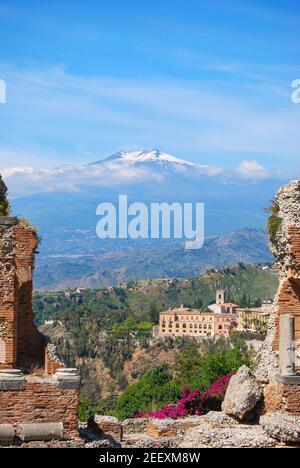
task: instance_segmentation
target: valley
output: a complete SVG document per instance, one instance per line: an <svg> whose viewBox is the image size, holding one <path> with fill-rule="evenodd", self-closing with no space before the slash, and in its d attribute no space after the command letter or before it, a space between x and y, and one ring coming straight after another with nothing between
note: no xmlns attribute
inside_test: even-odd
<svg viewBox="0 0 300 468"><path fill-rule="evenodd" d="M182 305L206 310L208 305L215 301L215 284L221 284L228 290L231 300L242 306L253 305L258 301L273 296L278 286L278 277L270 265L240 265L209 271L204 275L186 279L165 279L132 281L117 287L84 290L79 292L73 291L63 291L35 292L33 301L37 324L43 332L50 336L67 364L72 367L78 366L82 376L82 397L95 402L114 399L125 389L128 384L137 381L148 368L167 362L173 365L177 355L194 339L179 339L153 340L151 334L153 325L158 323L159 311ZM213 341L208 341L206 346L213 346Z"/></svg>

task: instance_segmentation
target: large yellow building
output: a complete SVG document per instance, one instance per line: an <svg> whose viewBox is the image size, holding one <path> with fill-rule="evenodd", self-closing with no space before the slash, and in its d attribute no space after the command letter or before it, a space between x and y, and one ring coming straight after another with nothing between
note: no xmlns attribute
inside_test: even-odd
<svg viewBox="0 0 300 468"><path fill-rule="evenodd" d="M159 332L159 336L199 336L204 337L223 336L228 337L231 331L237 328L236 314L219 314L208 312L202 312L198 310L181 307L176 309L172 309L160 313Z"/></svg>
<svg viewBox="0 0 300 468"><path fill-rule="evenodd" d="M237 316L238 326L239 330L249 330L264 333L267 331L267 326L271 311L271 308L249 308L243 309L239 308L237 311Z"/></svg>

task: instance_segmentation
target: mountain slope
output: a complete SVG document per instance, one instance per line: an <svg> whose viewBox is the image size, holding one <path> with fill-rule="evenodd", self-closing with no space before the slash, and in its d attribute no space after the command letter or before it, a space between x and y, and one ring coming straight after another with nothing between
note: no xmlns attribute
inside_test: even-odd
<svg viewBox="0 0 300 468"><path fill-rule="evenodd" d="M200 175L216 175L223 171L219 168L193 163L185 160L160 151L157 149L125 152L122 151L114 154L103 160L91 163L86 166L91 167L101 166L113 169L119 166L126 166L145 167L161 171L167 171L175 173L177 172L182 173L183 170L189 170L191 169Z"/></svg>
<svg viewBox="0 0 300 468"><path fill-rule="evenodd" d="M95 287L113 285L127 281L145 278L166 278L170 277L187 278L204 273L207 269L223 267L225 265L232 265L241 262L245 263L272 262L272 257L268 249L266 235L263 231L252 229L246 229L232 232L230 234L206 239L204 247L198 250L185 250L181 242L171 243L164 246L148 245L143 242L136 242L134 246L117 250L107 251L101 254L75 255L60 257L43 258L38 261L35 276L35 287L43 289L65 289L69 287Z"/></svg>
<svg viewBox="0 0 300 468"><path fill-rule="evenodd" d="M36 284L40 287L71 285L77 280L86 284L112 284L129 279L153 276L187 276L189 270L195 274L202 273L204 268L239 261L265 261L270 259L265 247L261 247L259 256L250 244L243 238L238 257L235 252L239 237L220 241L216 241L208 258L209 241L204 249L194 255L185 252L172 241L156 240L106 239L101 241L96 234L96 225L100 218L96 214L97 206L103 202L112 202L118 210L119 195L127 194L129 203L138 202L145 203L149 209L152 202L205 203L205 238L220 236L232 231L249 229L265 229L267 215L264 210L283 181L270 178L250 179L220 170L213 165L209 166L193 163L157 150L145 150L130 152L119 152L103 160L89 164L69 165L57 168L35 170L19 169L6 178L8 187L22 187L27 182L29 192L34 194L12 200L13 210L16 215L27 218L38 228L43 241L40 247L40 256L37 262ZM231 242L236 245L231 249Z"/></svg>

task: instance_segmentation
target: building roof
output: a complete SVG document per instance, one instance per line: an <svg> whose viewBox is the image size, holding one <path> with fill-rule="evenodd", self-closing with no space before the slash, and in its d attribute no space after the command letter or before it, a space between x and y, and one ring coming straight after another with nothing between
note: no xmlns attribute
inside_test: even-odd
<svg viewBox="0 0 300 468"><path fill-rule="evenodd" d="M239 307L239 305L232 303L224 303L222 304L216 304L224 307Z"/></svg>
<svg viewBox="0 0 300 468"><path fill-rule="evenodd" d="M225 317L236 318L236 314L221 313L217 313L209 311L203 312L205 311L200 311L195 309L181 308L176 308L178 309L173 309L166 311L161 312L160 315L176 315L197 316L203 316L222 317L220 318Z"/></svg>
<svg viewBox="0 0 300 468"><path fill-rule="evenodd" d="M263 308L238 308L238 312L242 312L251 313L255 312L262 314L269 314L270 316L270 310L262 307Z"/></svg>

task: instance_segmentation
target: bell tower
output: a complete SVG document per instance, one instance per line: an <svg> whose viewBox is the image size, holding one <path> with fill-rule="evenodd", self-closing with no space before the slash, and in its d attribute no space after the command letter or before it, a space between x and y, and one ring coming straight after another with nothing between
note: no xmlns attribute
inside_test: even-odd
<svg viewBox="0 0 300 468"><path fill-rule="evenodd" d="M225 290L220 288L219 287L216 291L216 304L221 305L219 304L224 304L225 302Z"/></svg>

